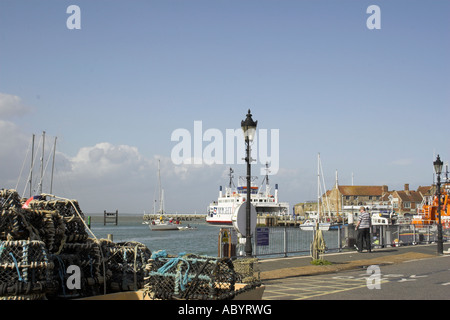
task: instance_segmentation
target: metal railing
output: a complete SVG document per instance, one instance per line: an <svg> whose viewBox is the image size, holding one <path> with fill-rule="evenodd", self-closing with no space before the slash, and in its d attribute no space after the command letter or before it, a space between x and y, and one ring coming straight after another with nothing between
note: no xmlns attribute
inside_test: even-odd
<svg viewBox="0 0 450 320"><path fill-rule="evenodd" d="M287 227L258 227L252 238L253 254L255 257L268 256L273 256L306 255L310 254L310 250L314 235L314 231L306 231L299 228L286 226ZM436 225L425 226L419 227L412 224L400 224L398 225L380 225L371 227L372 248L379 248L396 246L432 243L437 240L437 230ZM356 242L357 231L355 231L353 225L341 225L333 228L327 231L323 231L323 235L328 252L339 251L347 249L353 249ZM244 246L243 244L237 242L235 250L237 256L242 255ZM444 241L450 241L450 229L443 229L443 235Z"/></svg>
<svg viewBox="0 0 450 320"><path fill-rule="evenodd" d="M287 256L293 254L310 254L311 244L314 238L314 231L306 231L299 228L291 227L286 227L267 227L257 228L253 240L253 252L254 256L279 255ZM323 231L323 235L328 251L338 251L344 246L341 242L345 230L342 227L327 231Z"/></svg>

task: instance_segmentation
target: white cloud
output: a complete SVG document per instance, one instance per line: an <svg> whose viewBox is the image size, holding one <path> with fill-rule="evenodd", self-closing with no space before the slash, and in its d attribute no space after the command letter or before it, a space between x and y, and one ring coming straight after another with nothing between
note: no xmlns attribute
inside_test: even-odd
<svg viewBox="0 0 450 320"><path fill-rule="evenodd" d="M29 144L30 138L23 133L20 127L9 121L0 120L0 188L15 188L27 150L27 145Z"/></svg>
<svg viewBox="0 0 450 320"><path fill-rule="evenodd" d="M100 178L116 174L122 175L132 176L148 168L151 162L147 160L141 155L136 147L125 145L120 145L116 146L106 142L103 142L91 147L84 147L80 149L76 156L70 159L73 173L83 176L88 176Z"/></svg>
<svg viewBox="0 0 450 320"><path fill-rule="evenodd" d="M0 93L0 118L4 118L2 119L9 118L15 116L21 116L30 111L31 109L23 104L20 97L13 95L2 93Z"/></svg>

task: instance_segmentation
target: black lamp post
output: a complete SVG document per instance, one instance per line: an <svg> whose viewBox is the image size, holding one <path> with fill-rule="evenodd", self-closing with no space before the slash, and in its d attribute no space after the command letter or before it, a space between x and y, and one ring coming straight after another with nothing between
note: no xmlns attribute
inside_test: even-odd
<svg viewBox="0 0 450 320"><path fill-rule="evenodd" d="M441 185L440 176L442 171L443 163L438 154L436 161L433 162L435 172L437 176L437 189L436 191L438 199L438 206L437 210L438 216L438 224L437 228L438 232L437 249L438 254L443 254L443 237L442 233L441 212L441 193L440 188L441 190Z"/></svg>
<svg viewBox="0 0 450 320"><path fill-rule="evenodd" d="M253 121L252 116L249 108L246 119L243 121L241 121L241 127L243 131L246 145L246 156L245 160L247 164L247 185L246 208L246 239L245 250L246 256L250 257L252 255L251 232L251 219L250 215L251 197L251 160L252 162L250 144L253 140L255 135L257 125L257 121Z"/></svg>

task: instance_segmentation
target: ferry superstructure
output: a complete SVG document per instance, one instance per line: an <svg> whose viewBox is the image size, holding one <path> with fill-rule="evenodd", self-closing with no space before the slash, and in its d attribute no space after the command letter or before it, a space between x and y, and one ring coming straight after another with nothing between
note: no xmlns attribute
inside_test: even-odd
<svg viewBox="0 0 450 320"><path fill-rule="evenodd" d="M247 193L247 186L242 186L234 187L232 176L233 171L230 167L230 181L228 187L225 187L225 192L220 185L218 200L211 203L208 207L206 221L211 224L223 224L227 225L232 224L232 217L238 207L246 201ZM271 193L271 189L269 182L268 175L266 175L263 182L263 185L259 188L252 183L251 190L251 203L256 209L258 215L289 215L289 203L279 201L277 183L275 186L274 194Z"/></svg>

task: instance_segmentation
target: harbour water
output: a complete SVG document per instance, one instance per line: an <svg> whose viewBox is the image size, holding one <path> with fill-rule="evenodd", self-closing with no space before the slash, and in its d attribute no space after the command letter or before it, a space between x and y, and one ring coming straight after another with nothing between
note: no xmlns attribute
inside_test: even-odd
<svg viewBox="0 0 450 320"><path fill-rule="evenodd" d="M210 225L205 222L200 220L192 221L183 221L182 226L189 225L197 229L178 231L179 230L169 231L151 231L148 225L143 223L142 214L119 214L118 225L111 223L104 224L103 219L103 215L91 215L91 230L97 238L107 238L107 234L112 234L114 242L136 241L145 245L153 252L160 250L166 250L167 254L177 255L183 252L201 255L218 256L218 239L220 226Z"/></svg>

